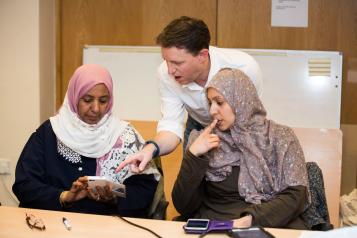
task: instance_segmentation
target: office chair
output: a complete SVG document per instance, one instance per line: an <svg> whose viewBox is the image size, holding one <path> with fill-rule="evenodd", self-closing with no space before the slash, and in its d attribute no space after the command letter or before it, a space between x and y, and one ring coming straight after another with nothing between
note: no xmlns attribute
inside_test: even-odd
<svg viewBox="0 0 357 238"><path fill-rule="evenodd" d="M161 159L162 158L158 157L153 159L161 175L161 177L158 184L152 203L149 209L148 210L148 218L153 219L161 220L165 220L166 218L166 211L169 203L166 200L164 190L164 177L162 168Z"/></svg>
<svg viewBox="0 0 357 238"><path fill-rule="evenodd" d="M305 211L302 215L302 217L306 225L312 230L319 230L324 231L333 229L333 225L330 222L329 214L327 204L325 193L325 189L324 184L322 171L316 162L307 162L306 165L308 176L310 193L311 197L311 203L309 207Z"/></svg>

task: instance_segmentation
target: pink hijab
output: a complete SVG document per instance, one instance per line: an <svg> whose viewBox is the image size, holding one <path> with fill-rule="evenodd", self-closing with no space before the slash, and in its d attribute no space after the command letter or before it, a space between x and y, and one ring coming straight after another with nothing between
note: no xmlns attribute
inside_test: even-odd
<svg viewBox="0 0 357 238"><path fill-rule="evenodd" d="M93 64L85 64L76 69L73 75L70 80L68 87L67 94L69 105L72 111L77 114L78 113L77 108L78 103L80 98L86 93L92 89L95 85L103 83L107 88L110 95L110 99L106 113L109 112L110 114L113 104L113 85L112 78L108 70L103 67L99 65Z"/></svg>
<svg viewBox="0 0 357 238"><path fill-rule="evenodd" d="M304 156L302 149L296 136L291 128L277 124L270 120L266 119L266 112L251 81L242 71L234 69L223 69L215 75L206 88L214 88L223 95L231 107L236 116L234 124L229 131L221 131L216 128L214 132L221 138L220 148L211 151L208 155L210 159L209 164L209 168L206 174L206 179L210 181L222 181L231 174L232 166L240 166L240 173L237 183L240 195L245 198L246 202L260 204L262 200L266 201L271 199L278 193L290 186L302 185L308 188L308 182Z"/></svg>

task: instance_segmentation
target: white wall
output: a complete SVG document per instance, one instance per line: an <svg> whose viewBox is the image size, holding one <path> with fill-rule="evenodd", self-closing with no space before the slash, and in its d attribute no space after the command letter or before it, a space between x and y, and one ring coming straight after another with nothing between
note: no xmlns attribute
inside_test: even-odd
<svg viewBox="0 0 357 238"><path fill-rule="evenodd" d="M54 36L54 24L50 24L54 22L54 0L0 0L0 91L0 109L1 113L0 122L0 159L7 159L11 161L11 175L0 175L0 202L4 205L17 205L16 201L8 192L11 188L14 178L14 169L18 158L24 145L31 134L41 123L40 113L45 112L49 113L54 107L54 67ZM40 26L40 17L46 18L51 22ZM40 95L49 98L41 98L41 101L46 101L48 102L40 106ZM50 93L40 93L45 91Z"/></svg>
<svg viewBox="0 0 357 238"><path fill-rule="evenodd" d="M39 55L40 71L39 69L40 77L40 121L42 122L46 120L55 113L55 108L56 96L55 92L56 68L56 64L55 60L56 56L56 28L55 19L56 15L55 10L55 0L40 0L39 3L39 46Z"/></svg>

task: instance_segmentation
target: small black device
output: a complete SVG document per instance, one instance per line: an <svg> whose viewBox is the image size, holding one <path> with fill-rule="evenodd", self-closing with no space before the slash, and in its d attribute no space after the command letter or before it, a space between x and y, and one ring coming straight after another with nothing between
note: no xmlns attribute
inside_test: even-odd
<svg viewBox="0 0 357 238"><path fill-rule="evenodd" d="M225 221L212 220L206 219L188 219L186 225L184 225L184 229L186 233L195 233L200 234L209 232L213 231L217 232L224 231L228 231L232 229L233 225L233 221L229 220Z"/></svg>
<svg viewBox="0 0 357 238"><path fill-rule="evenodd" d="M236 228L232 229L229 233L230 236L234 238L275 238L274 236L263 228L261 227L253 227L249 228Z"/></svg>

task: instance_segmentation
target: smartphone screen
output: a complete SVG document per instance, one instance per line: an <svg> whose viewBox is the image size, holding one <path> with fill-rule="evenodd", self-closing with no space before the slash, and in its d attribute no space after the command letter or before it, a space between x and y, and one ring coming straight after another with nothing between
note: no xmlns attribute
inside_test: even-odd
<svg viewBox="0 0 357 238"><path fill-rule="evenodd" d="M274 238L274 236L265 230L261 228L257 227L253 227L255 228L239 229L232 229L232 237L237 238Z"/></svg>

